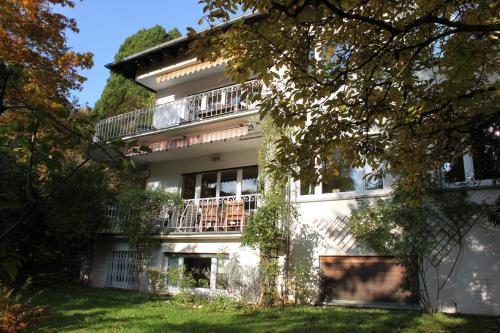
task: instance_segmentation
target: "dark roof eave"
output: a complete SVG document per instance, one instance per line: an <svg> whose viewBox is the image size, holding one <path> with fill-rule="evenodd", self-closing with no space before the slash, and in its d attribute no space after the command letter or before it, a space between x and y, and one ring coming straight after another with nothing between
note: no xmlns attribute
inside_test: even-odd
<svg viewBox="0 0 500 333"><path fill-rule="evenodd" d="M115 73L119 74L152 91L155 91L135 81L138 64L142 62L146 62L153 58L160 58L170 50L170 52L175 53L182 45L187 46L194 38L186 35L166 42L119 60L105 65L106 68ZM199 34L214 28L225 28L240 20L259 17L261 15L253 13L251 14L243 15L226 22L217 25L211 28L202 29L196 33Z"/></svg>

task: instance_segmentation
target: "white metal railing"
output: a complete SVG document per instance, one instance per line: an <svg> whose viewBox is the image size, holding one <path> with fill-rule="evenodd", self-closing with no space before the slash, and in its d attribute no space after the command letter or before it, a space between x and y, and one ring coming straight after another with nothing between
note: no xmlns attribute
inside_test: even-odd
<svg viewBox="0 0 500 333"><path fill-rule="evenodd" d="M256 94L258 87L257 81L251 81L243 85L233 85L197 94L184 98L149 108L142 109L111 117L99 121L96 126L96 140L102 142L124 137L177 126L181 124L251 109L254 105L249 98L251 94Z"/></svg>
<svg viewBox="0 0 500 333"><path fill-rule="evenodd" d="M209 232L242 232L245 226L250 220L258 205L259 194L252 194L248 195L183 200L181 205L170 208L163 209L161 213L150 222L154 224L155 231L159 233L182 232L200 233ZM120 232L120 223L124 223L134 215L129 211L121 211L115 207L109 206L106 212L108 219L108 227L106 231Z"/></svg>

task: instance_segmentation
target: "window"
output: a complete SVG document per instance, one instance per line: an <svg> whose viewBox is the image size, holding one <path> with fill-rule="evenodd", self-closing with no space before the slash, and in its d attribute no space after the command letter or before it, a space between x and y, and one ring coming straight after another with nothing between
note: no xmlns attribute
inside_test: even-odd
<svg viewBox="0 0 500 333"><path fill-rule="evenodd" d="M456 183L477 182L493 180L500 178L500 132L496 130L492 127L484 131L484 135L477 138L473 141L469 153L458 159L452 162L445 163L443 166L443 178L444 182L449 184Z"/></svg>
<svg viewBox="0 0 500 333"><path fill-rule="evenodd" d="M208 173L202 174L201 183L201 193L200 197L203 198L216 197L217 185L217 173L215 172L210 172L212 173Z"/></svg>
<svg viewBox="0 0 500 333"><path fill-rule="evenodd" d="M460 182L464 182L465 180L464 158L460 157L453 162L445 163L444 168L443 166L444 172L444 174L445 182L449 183Z"/></svg>
<svg viewBox="0 0 500 333"><path fill-rule="evenodd" d="M305 181L301 181L300 184L300 195L310 195L315 194L315 189L313 185L309 184L308 185Z"/></svg>
<svg viewBox="0 0 500 333"><path fill-rule="evenodd" d="M165 253L164 259L163 270L168 273L167 285L170 287L180 287L177 276L183 273L188 275L194 282L194 288L203 288L210 289L214 288L225 289L224 286L227 285L227 267L229 262L227 255L215 254L172 253Z"/></svg>
<svg viewBox="0 0 500 333"><path fill-rule="evenodd" d="M332 176L322 181L322 194L326 193L347 192L355 190L356 180L355 170L349 170L340 168L338 175Z"/></svg>
<svg viewBox="0 0 500 333"><path fill-rule="evenodd" d="M497 179L500 175L498 166L499 160L499 152L500 146L499 142L500 136L498 133L491 130L486 132L484 136L474 141L471 148L474 174L474 180L480 180Z"/></svg>
<svg viewBox="0 0 500 333"><path fill-rule="evenodd" d="M222 171L221 173L220 186L220 192L219 196L223 197L226 196L234 196L236 195L237 187L237 170L230 170L226 171Z"/></svg>
<svg viewBox="0 0 500 333"><path fill-rule="evenodd" d="M241 194L244 195L254 194L258 192L258 167L256 166L252 166L250 167L246 167L242 169L242 183Z"/></svg>
<svg viewBox="0 0 500 333"><path fill-rule="evenodd" d="M194 281L195 287L200 288L210 288L210 280L211 264L212 260L211 258L190 256L184 258L184 270L186 274L191 277Z"/></svg>
<svg viewBox="0 0 500 333"><path fill-rule="evenodd" d="M350 169L346 168L340 168L340 171L337 175L333 175L323 180L318 187L312 186L303 181L300 182L300 195L302 196L318 194L327 194L348 192L357 193L365 193L366 191L381 190L383 189L383 179L377 178L373 175L373 169L367 165L363 168L354 168Z"/></svg>
<svg viewBox="0 0 500 333"><path fill-rule="evenodd" d="M182 198L185 199L194 199L195 197L196 179L196 175L194 174L190 174L192 175L187 175L182 178Z"/></svg>
<svg viewBox="0 0 500 333"><path fill-rule="evenodd" d="M164 258L166 259L165 270L169 270L172 272L177 272L175 273L171 273L171 274L167 279L167 285L170 286L178 286L179 282L175 277L174 277L182 266L182 258L181 258L177 256L173 256L169 257Z"/></svg>
<svg viewBox="0 0 500 333"><path fill-rule="evenodd" d="M218 171L207 172L196 174L187 174L182 176L182 195L183 199L211 198L222 197L257 194L258 192L258 166L249 166L244 168L222 170Z"/></svg>

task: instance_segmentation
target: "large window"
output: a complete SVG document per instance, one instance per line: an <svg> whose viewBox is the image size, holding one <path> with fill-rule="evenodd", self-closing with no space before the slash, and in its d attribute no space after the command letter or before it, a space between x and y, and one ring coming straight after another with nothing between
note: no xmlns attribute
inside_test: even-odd
<svg viewBox="0 0 500 333"><path fill-rule="evenodd" d="M214 289L212 288L224 289L225 285L224 281L227 281L225 267L227 266L228 260L227 255L215 254L203 254L181 253L165 253L163 264L163 271L168 272L167 285L170 287L179 287L180 284L177 277L181 274L185 274L192 278L194 284L193 288L197 288Z"/></svg>
<svg viewBox="0 0 500 333"><path fill-rule="evenodd" d="M222 197L255 194L258 192L258 166L249 166L241 168L228 169L217 171L206 172L195 174L187 174L182 176L182 197L185 199ZM197 188L199 189L197 194Z"/></svg>
<svg viewBox="0 0 500 333"><path fill-rule="evenodd" d="M338 174L333 175L322 180L318 186L309 185L305 182L301 181L299 190L301 196L325 194L330 194L347 192L354 193L370 193L370 191L383 189L383 179L374 177L373 175L373 171L368 165L363 168L340 168Z"/></svg>

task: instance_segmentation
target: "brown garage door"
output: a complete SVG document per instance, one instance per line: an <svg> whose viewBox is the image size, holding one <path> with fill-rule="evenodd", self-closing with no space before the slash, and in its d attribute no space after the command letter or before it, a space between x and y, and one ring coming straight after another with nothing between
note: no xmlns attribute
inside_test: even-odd
<svg viewBox="0 0 500 333"><path fill-rule="evenodd" d="M417 303L418 299L415 292L415 279L409 278L405 278L405 268L396 261L393 257L387 256L320 256L320 266L322 274L322 284L321 288L322 300L327 303L336 300L380 302Z"/></svg>

